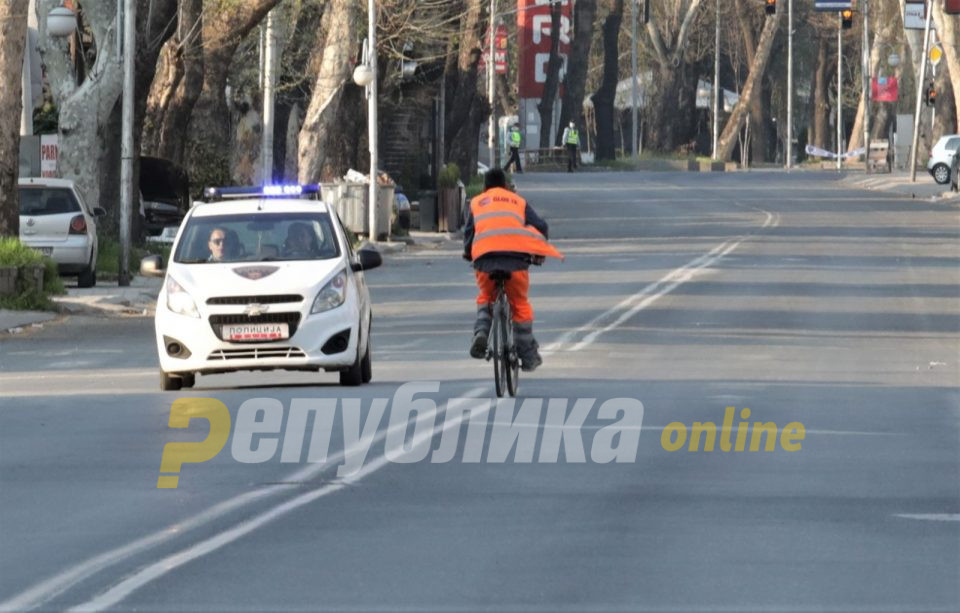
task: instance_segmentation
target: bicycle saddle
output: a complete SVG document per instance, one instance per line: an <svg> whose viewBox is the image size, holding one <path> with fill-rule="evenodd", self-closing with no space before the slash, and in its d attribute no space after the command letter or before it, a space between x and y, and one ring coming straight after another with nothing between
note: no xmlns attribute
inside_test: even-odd
<svg viewBox="0 0 960 613"><path fill-rule="evenodd" d="M496 281L505 281L511 279L511 271L497 270L490 273L489 274L490 279Z"/></svg>

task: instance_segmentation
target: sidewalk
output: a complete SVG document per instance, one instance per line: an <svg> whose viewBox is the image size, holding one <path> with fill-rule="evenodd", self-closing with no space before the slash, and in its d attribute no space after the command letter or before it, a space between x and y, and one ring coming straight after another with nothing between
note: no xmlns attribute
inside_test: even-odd
<svg viewBox="0 0 960 613"><path fill-rule="evenodd" d="M163 278L134 276L129 287L119 287L116 281L101 281L93 288L68 287L66 295L52 298L60 312L0 310L0 338L6 335L19 334L34 328L42 328L44 323L53 321L67 314L85 314L104 317L152 317L155 311L157 297L163 282ZM407 250L410 246L436 249L451 238L446 234L412 231L409 237L397 237L390 241L379 241L372 244L384 256Z"/></svg>
<svg viewBox="0 0 960 613"><path fill-rule="evenodd" d="M899 194L907 197L931 201L940 201L954 203L960 203L960 193L949 191L949 186L937 184L926 171L917 170L916 183L910 181L910 173L906 171L896 171L886 174L877 174L849 173L841 179L842 183L853 188L865 189Z"/></svg>

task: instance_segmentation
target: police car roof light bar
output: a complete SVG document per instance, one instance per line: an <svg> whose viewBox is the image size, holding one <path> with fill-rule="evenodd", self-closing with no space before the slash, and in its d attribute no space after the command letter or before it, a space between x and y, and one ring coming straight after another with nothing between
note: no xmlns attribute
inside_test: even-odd
<svg viewBox="0 0 960 613"><path fill-rule="evenodd" d="M248 186L210 187L204 188L204 199L208 202L218 201L227 199L250 198L295 198L315 200L319 200L321 196L321 186L317 184L309 184L305 185L282 185Z"/></svg>

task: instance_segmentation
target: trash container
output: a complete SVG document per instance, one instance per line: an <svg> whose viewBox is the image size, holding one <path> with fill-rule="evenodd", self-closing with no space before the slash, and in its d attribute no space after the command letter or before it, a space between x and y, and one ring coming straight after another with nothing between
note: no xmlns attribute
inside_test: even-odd
<svg viewBox="0 0 960 613"><path fill-rule="evenodd" d="M369 187L368 183L346 182L321 184L322 200L335 209L345 227L355 233L369 236ZM394 185L379 185L376 215L378 240L384 239L390 235L390 215L392 206Z"/></svg>
<svg viewBox="0 0 960 613"><path fill-rule="evenodd" d="M419 196L419 229L422 231L433 232L437 232L437 192L433 190L421 190Z"/></svg>

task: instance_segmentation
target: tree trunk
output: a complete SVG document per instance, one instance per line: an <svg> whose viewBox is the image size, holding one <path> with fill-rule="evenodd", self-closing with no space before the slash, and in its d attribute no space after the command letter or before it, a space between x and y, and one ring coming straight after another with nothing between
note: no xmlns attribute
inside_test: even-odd
<svg viewBox="0 0 960 613"><path fill-rule="evenodd" d="M596 10L596 0L578 0L574 6L574 32L564 80L564 89L555 143L559 143L563 128L572 120L586 132L586 126L583 120L583 102L586 85L586 79L593 36L593 29Z"/></svg>
<svg viewBox="0 0 960 613"><path fill-rule="evenodd" d="M764 112L764 100L762 95L757 95L752 98L750 105L751 127L751 152L752 160L759 163L766 162L768 157L767 136L767 123ZM743 4L744 0L737 0L737 15L748 66L753 65L755 57L755 40L752 19L753 10L748 10Z"/></svg>
<svg viewBox="0 0 960 613"><path fill-rule="evenodd" d="M760 83L770 57L770 53L783 11L777 11L775 14L766 18L764 28L761 34L754 60L751 64L746 82L739 101L727 122L718 143L718 159L730 160L738 135L743 123L753 96L757 94L757 87Z"/></svg>
<svg viewBox="0 0 960 613"><path fill-rule="evenodd" d="M298 150L300 183L308 183L320 180L327 181L341 177L357 160L362 126L361 117L365 117L366 102L361 89L352 83L354 61L358 54L356 43L360 35L360 16L358 3L353 0L332 0L324 12L323 20L326 33L319 69L310 100L299 135Z"/></svg>
<svg viewBox="0 0 960 613"><path fill-rule="evenodd" d="M248 0L241 2L230 0L213 0L205 3L203 23L203 60L204 81L202 90L190 116L185 157L195 176L202 177L201 183L218 183L231 182L230 153L233 149L233 120L228 108L225 92L229 70L239 43L265 18L266 14L278 4L280 0Z"/></svg>
<svg viewBox="0 0 960 613"><path fill-rule="evenodd" d="M0 236L19 237L19 198L17 186L19 171L20 122L22 106L22 85L23 61L27 24L28 0L8 0L0 4L0 108L4 109L0 125Z"/></svg>
<svg viewBox="0 0 960 613"><path fill-rule="evenodd" d="M645 122L647 126L647 143L649 148L664 151L674 149L679 142L689 142L694 133L696 116L695 103L697 81L684 58L688 41L701 4L701 0L675 0L666 6L665 11L673 10L671 15L661 15L655 12L645 28L649 39L648 51L653 60L656 76L650 92L645 92ZM664 41L673 43L671 48Z"/></svg>
<svg viewBox="0 0 960 613"><path fill-rule="evenodd" d="M829 138L829 119L830 107L827 95L828 88L829 66L827 50L829 42L823 37L818 37L818 48L814 82L814 89L812 105L813 112L812 131L810 142L813 146L824 149L828 148Z"/></svg>
<svg viewBox="0 0 960 613"><path fill-rule="evenodd" d="M467 0L466 10L462 13L459 43L459 53L453 53L457 49L452 42L446 70L446 105L445 132L446 159L459 165L462 179L466 182L476 173L480 127L489 114L488 104L478 89L478 64L481 56L482 16L486 2L482 0Z"/></svg>
<svg viewBox="0 0 960 613"><path fill-rule="evenodd" d="M176 36L164 46L162 65L167 75L162 81L156 81L147 102L147 116L153 130L152 138L146 133L144 139L145 149L157 157L168 159L180 165L184 164L187 130L193 109L202 92L204 78L202 13L204 0L181 0Z"/></svg>
<svg viewBox="0 0 960 613"><path fill-rule="evenodd" d="M74 181L77 188L90 206L101 206L110 212L118 209L115 202L101 199L102 177L110 171L104 158L111 148L118 148L117 143L108 139L106 128L122 91L122 71L118 67L116 41L116 0L86 0L83 6L86 19L96 45L96 59L83 82L78 86L73 77L71 61L64 42L47 36L45 19L38 20L41 51L54 101L59 106L59 175ZM37 0L37 14L45 14L59 4L58 0Z"/></svg>
<svg viewBox="0 0 960 613"><path fill-rule="evenodd" d="M615 159L614 101L616 92L616 87L619 77L618 42L623 13L624 4L623 0L614 0L613 8L605 20L602 28L604 56L603 65L603 76L601 85L593 99L596 111L597 133L597 150L596 160L610 160Z"/></svg>
<svg viewBox="0 0 960 613"><path fill-rule="evenodd" d="M952 124L955 128L960 125L960 88L955 85L960 82L960 29L960 19L955 15L948 15L944 13L944 3L933 2L934 10L933 17L936 23L937 31L944 42L941 46L944 54L945 66L941 66L940 70L950 75L948 80L952 85Z"/></svg>
<svg viewBox="0 0 960 613"><path fill-rule="evenodd" d="M551 42L545 82L541 99L538 105L538 109L540 117L540 140L539 147L543 149L551 147L552 143L552 125L554 105L559 81L559 72L561 61L559 54L561 14L562 4L558 2L551 5Z"/></svg>

